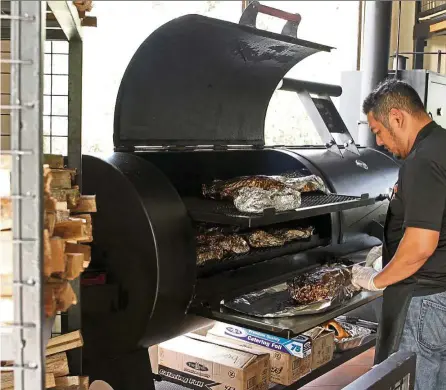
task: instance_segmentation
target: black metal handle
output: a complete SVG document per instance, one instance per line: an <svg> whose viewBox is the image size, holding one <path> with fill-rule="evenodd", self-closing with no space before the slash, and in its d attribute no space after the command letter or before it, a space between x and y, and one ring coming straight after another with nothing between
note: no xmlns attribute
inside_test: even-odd
<svg viewBox="0 0 446 390"><path fill-rule="evenodd" d="M301 20L301 15L297 13L295 14L271 7L260 4L258 1L252 1L247 7L244 11L240 19L239 24L245 25L256 28L256 21L258 13L262 13L268 15L282 19L287 21L285 25L282 30L282 34L288 36L297 37L297 29L299 24Z"/></svg>

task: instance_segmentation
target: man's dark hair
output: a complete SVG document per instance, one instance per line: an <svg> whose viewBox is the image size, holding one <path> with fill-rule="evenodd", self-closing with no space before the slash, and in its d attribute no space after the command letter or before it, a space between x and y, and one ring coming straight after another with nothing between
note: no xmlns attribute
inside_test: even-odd
<svg viewBox="0 0 446 390"><path fill-rule="evenodd" d="M389 113L392 108L403 110L414 116L426 114L425 108L418 94L408 83L392 78L388 78L379 84L374 91L371 92L364 101L362 106L364 114L373 113L374 117L382 123L388 128L390 127L388 119Z"/></svg>

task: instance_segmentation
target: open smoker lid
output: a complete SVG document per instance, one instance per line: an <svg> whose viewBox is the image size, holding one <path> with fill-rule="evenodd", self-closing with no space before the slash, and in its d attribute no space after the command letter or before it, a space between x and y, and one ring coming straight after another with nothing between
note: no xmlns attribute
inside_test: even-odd
<svg viewBox="0 0 446 390"><path fill-rule="evenodd" d="M114 144L116 148L170 145L263 145L265 116L270 99L279 82L292 67L306 57L320 51L331 51L330 47L246 26L197 15L187 15L168 22L153 32L141 45L134 55L123 76L116 101L114 123Z"/></svg>

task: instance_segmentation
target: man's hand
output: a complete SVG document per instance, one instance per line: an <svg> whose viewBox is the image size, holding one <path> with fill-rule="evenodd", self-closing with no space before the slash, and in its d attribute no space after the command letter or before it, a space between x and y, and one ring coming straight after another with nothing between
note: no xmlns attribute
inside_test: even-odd
<svg viewBox="0 0 446 390"><path fill-rule="evenodd" d="M362 288L371 291L380 291L384 290L376 287L373 280L378 273L377 271L370 267L366 267L355 264L352 268L352 283L354 287L358 288Z"/></svg>

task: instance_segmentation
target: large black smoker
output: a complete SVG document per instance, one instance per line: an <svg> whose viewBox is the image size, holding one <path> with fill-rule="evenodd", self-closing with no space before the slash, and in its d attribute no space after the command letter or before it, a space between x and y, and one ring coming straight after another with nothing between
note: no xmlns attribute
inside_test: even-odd
<svg viewBox="0 0 446 390"><path fill-rule="evenodd" d="M114 137L115 153L105 160L89 156L83 158L83 193L97 195L98 211L93 218L94 238L92 268L106 272L107 284L83 287L84 370L93 379L107 380L116 390L148 388L153 384L146 347L192 330L214 319L288 337L296 335L341 313L350 311L377 298L379 294L363 292L346 306L322 315L282 319L259 319L224 310L219 301L284 281L296 274L316 267L329 256L348 255L355 261L361 261L372 246L378 245L387 204L386 194L396 181L398 166L392 159L379 151L359 146L354 142L330 98L342 93L340 87L283 78L293 66L310 55L332 48L296 38L297 19L287 22L282 34L269 33L246 24L235 24L196 15L188 15L166 23L151 34L136 51L122 79L115 107ZM304 196L300 210L281 213L270 211L261 215L243 214L227 203L203 199L201 195L201 183L243 175L264 174L280 174L287 170L319 175L332 194ZM234 257L219 264L196 267L194 224L198 222L233 225L245 230L303 219L309 221L318 232L311 241ZM264 120L271 96L279 85L281 89L297 93L320 135L324 145L307 147L267 146L264 140Z"/></svg>

